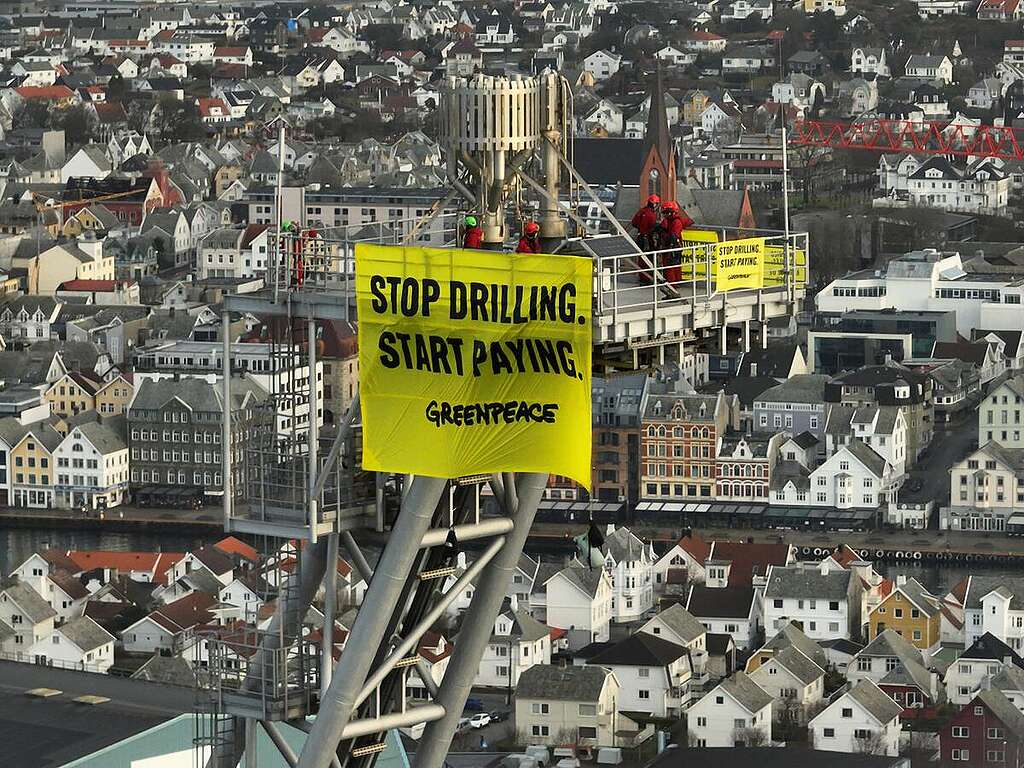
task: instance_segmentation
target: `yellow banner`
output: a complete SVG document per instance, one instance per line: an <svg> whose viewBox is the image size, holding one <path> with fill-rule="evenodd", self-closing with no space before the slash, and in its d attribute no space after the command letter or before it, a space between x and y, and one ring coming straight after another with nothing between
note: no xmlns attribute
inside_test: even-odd
<svg viewBox="0 0 1024 768"><path fill-rule="evenodd" d="M765 273L765 287L785 285L785 249L781 246L766 246ZM805 287L807 282L807 263L806 252L802 249L791 248L790 255L794 262L795 278L796 287Z"/></svg>
<svg viewBox="0 0 1024 768"><path fill-rule="evenodd" d="M570 477L589 489L591 477L591 341L592 260L578 257L360 244L355 248L364 469L448 478L501 471L545 472Z"/></svg>
<svg viewBox="0 0 1024 768"><path fill-rule="evenodd" d="M714 256L715 260L714 267L716 290L722 292L740 289L756 289L764 286L765 238L749 238L747 239L727 241L716 245Z"/></svg>

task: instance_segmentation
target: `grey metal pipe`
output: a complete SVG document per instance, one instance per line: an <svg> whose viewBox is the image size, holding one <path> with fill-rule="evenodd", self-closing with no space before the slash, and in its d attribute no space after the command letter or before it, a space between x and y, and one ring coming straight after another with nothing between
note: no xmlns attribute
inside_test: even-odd
<svg viewBox="0 0 1024 768"><path fill-rule="evenodd" d="M419 544L429 525L447 480L420 476L415 478L394 528L381 556L364 598L363 607L371 609L358 611L341 658L299 759L298 768L327 768L354 710L355 699L359 689L366 679L378 647L379 639L385 633L394 606L401 596L409 573L420 552Z"/></svg>
<svg viewBox="0 0 1024 768"><path fill-rule="evenodd" d="M434 604L396 646L369 677L356 699L355 703L357 707L366 700L394 668L399 661L415 649L420 639L444 613L449 605L465 590L467 585L482 571L501 549L505 541L503 537L494 541L479 557Z"/></svg>
<svg viewBox="0 0 1024 768"><path fill-rule="evenodd" d="M233 492L231 430L231 363L230 314L227 310L221 313L222 330L222 394L223 408L221 446L221 453L224 529L226 533L231 531L231 517L233 498Z"/></svg>
<svg viewBox="0 0 1024 768"><path fill-rule="evenodd" d="M366 583L369 584L373 576L373 572L361 550L350 531L345 530L340 533L341 540L353 562L353 566Z"/></svg>
<svg viewBox="0 0 1024 768"><path fill-rule="evenodd" d="M333 671L333 632L337 608L338 540L338 533L333 532L327 536L327 561L324 576L324 628L322 634L321 667L321 695L325 694L329 685Z"/></svg>
<svg viewBox="0 0 1024 768"><path fill-rule="evenodd" d="M342 420L338 426L334 441L323 465L324 471L319 474L313 487L313 498L318 498L322 492L326 481L330 473L329 468L334 465L343 446L352 428L353 423L360 414L360 397L358 389L351 403Z"/></svg>
<svg viewBox="0 0 1024 768"><path fill-rule="evenodd" d="M300 556L298 595L291 587L290 581L297 577L291 574L281 592L277 609L272 617L261 646L257 651L249 665L249 671L241 686L243 691L256 691L264 670L272 668L272 661L268 656L279 648L282 636L295 636L323 578L326 559L326 539L304 546ZM223 746L216 746L207 762L208 768L215 768L225 764L224 750L229 750L234 764L238 764L246 745L245 731L238 728L239 720L235 718L229 737L221 741ZM292 599L298 601L298 609L291 605ZM283 625L287 617L288 625Z"/></svg>
<svg viewBox="0 0 1024 768"><path fill-rule="evenodd" d="M298 758L277 727L275 723L267 721L259 721L264 730L290 768L294 768L297 764Z"/></svg>
<svg viewBox="0 0 1024 768"><path fill-rule="evenodd" d="M511 520L507 518L492 518L476 523L471 523L456 525L449 529L432 529L424 535L421 547L428 547L438 546L445 543L450 532L454 531L456 538L460 542L504 534L511 530L513 525Z"/></svg>
<svg viewBox="0 0 1024 768"><path fill-rule="evenodd" d="M431 675L430 670L424 659L421 657L417 659L415 667L417 673L431 697L436 699L439 693L439 687Z"/></svg>
<svg viewBox="0 0 1024 768"><path fill-rule="evenodd" d="M539 473L519 474L517 485L518 503L513 516L514 529L506 538L506 543L482 575L467 613L458 640L441 684L437 701L445 710L445 716L427 726L415 756L415 768L439 768L443 765L465 703L479 670L480 659L493 631L494 620L501 606L545 488L548 475Z"/></svg>
<svg viewBox="0 0 1024 768"><path fill-rule="evenodd" d="M445 711L442 706L435 704L428 704L409 709L405 711L386 714L379 717L353 721L346 726L342 734L342 739L346 740L386 731L395 728L407 727L421 723L437 721L444 717Z"/></svg>
<svg viewBox="0 0 1024 768"><path fill-rule="evenodd" d="M326 463L322 472L318 463L319 445L319 435L317 378L316 351L315 337L316 333L316 319L312 313L308 317L306 332L309 398L309 416L307 432L308 468L307 484L309 493L308 506L309 524L315 539L318 521L319 497L317 486L321 475L326 478L330 473L331 463ZM320 490L324 485L320 484Z"/></svg>

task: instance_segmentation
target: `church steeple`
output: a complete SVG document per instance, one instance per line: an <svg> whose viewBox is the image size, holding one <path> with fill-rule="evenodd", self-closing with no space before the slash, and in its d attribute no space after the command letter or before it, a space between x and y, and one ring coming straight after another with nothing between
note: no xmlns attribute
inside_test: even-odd
<svg viewBox="0 0 1024 768"><path fill-rule="evenodd" d="M644 162L639 179L640 199L645 199L647 195L658 194L663 201L674 200L676 195L676 153L670 133L664 95L661 67L659 63L655 72L654 81L650 93L648 118L644 142Z"/></svg>

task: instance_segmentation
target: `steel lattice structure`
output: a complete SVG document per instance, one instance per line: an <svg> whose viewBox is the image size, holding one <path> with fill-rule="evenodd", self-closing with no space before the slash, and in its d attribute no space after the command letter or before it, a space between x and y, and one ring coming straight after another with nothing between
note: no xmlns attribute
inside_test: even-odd
<svg viewBox="0 0 1024 768"><path fill-rule="evenodd" d="M867 119L850 123L815 120L796 121L789 139L790 145L873 151L889 153L906 153L963 157L987 157L1008 160L1024 160L1024 130L1016 128L907 120Z"/></svg>

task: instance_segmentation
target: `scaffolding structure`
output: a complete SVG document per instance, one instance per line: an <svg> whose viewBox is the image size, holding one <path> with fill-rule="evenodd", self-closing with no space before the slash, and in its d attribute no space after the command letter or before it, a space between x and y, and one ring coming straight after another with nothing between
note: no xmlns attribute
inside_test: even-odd
<svg viewBox="0 0 1024 768"><path fill-rule="evenodd" d="M228 330L232 312L261 317L271 351L270 394L264 405L274 426L249 438L244 455L224 449L224 530L263 538L261 570L267 577L273 614L233 633L216 632L205 638L205 664L200 675L197 764L212 768L256 767L255 730L262 727L289 765L301 768L371 768L389 729L426 724L415 757L416 768L441 768L547 483L547 474L501 474L457 479L371 475L361 470L359 395L341 421L330 430L322 425L323 385L318 326L325 321L355 320L354 251L358 237L307 227L285 231L279 206L264 291L226 296L221 325ZM696 316L699 304L728 322L728 304L707 278L670 282L659 268L659 254L645 254L575 170L565 140L572 124L571 95L564 78L549 72L534 78L453 78L442 91L442 132L451 192L422 217L364 237L363 242L457 244L459 222L449 211L454 201L483 218L485 247L502 248L527 196L540 214L541 238L546 251L588 254L595 258L595 335L651 333L667 317ZM423 637L471 582L476 586L442 681L434 681L418 651ZM342 549L367 588L338 660L334 663L338 549ZM560 197L562 189L590 197L602 210L612 234L594 238ZM771 294L792 308L794 288L789 252L807 245L783 236L788 265ZM357 542L360 529L388 534L378 558L369 558ZM279 732L283 721L308 733L301 754L295 754ZM314 634L305 618L319 590L324 594L322 628ZM480 485L487 484L500 514L480 518ZM428 700L414 706L405 693L411 675L420 678ZM224 402L230 401L230 339L224 332L223 371ZM458 554L471 541L477 557L465 570L457 570ZM230 409L224 408L223 445L233 445ZM766 319L768 303L752 295L738 304L756 306ZM700 256L710 276L710 253Z"/></svg>

